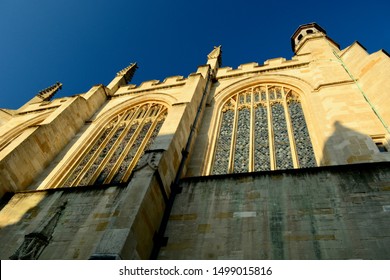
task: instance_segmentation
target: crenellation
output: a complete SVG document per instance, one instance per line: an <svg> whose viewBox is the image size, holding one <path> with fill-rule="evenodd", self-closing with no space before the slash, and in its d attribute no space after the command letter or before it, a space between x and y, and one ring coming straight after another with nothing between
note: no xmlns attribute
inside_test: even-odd
<svg viewBox="0 0 390 280"><path fill-rule="evenodd" d="M141 83L138 87L138 89L144 89L152 87L158 85L160 82L160 80L147 80L149 81L145 81Z"/></svg>
<svg viewBox="0 0 390 280"><path fill-rule="evenodd" d="M131 94L135 94L159 90L165 90L177 87L184 86L186 83L187 79L182 76L170 76L172 77L167 77L162 83L158 80L154 80L146 81L140 84L139 86L135 85L128 85L120 87L116 92L113 97L124 96L122 95Z"/></svg>
<svg viewBox="0 0 390 280"><path fill-rule="evenodd" d="M184 76L178 75L174 76L171 76L164 79L163 82L160 83L160 85L166 85L175 84L176 82L185 80Z"/></svg>
<svg viewBox="0 0 390 280"><path fill-rule="evenodd" d="M263 65L266 66L270 66L279 65L287 61L285 60L287 59L280 57L279 58L275 58L266 60Z"/></svg>
<svg viewBox="0 0 390 280"><path fill-rule="evenodd" d="M219 68L217 72L217 76L223 76L227 75L227 73L234 70L232 67L221 67L223 68Z"/></svg>
<svg viewBox="0 0 390 280"><path fill-rule="evenodd" d="M137 85L135 84L127 84L129 85L125 86L127 90L128 89L129 90L137 88Z"/></svg>
<svg viewBox="0 0 390 280"><path fill-rule="evenodd" d="M286 70L303 68L309 65L309 61L303 61L295 59L291 60L287 60L283 59L277 59L274 61L269 62L265 61L269 64L262 65L258 65L258 63L249 63L241 65L236 69L232 69L231 67L227 67L219 69L217 73L217 78L220 79L233 77L242 75L247 74L256 74L267 73Z"/></svg>
<svg viewBox="0 0 390 280"><path fill-rule="evenodd" d="M260 66L259 65L257 62L249 62L251 63L247 63L239 65L237 69L240 70L245 71L249 71L254 69Z"/></svg>

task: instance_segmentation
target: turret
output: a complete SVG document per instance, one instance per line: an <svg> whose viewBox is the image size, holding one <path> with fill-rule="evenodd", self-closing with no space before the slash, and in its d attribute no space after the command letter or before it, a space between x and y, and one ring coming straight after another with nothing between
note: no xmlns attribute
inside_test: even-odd
<svg viewBox="0 0 390 280"><path fill-rule="evenodd" d="M303 53L307 52L307 47L311 51L317 47L322 47L324 44L315 44L309 47L306 46L311 42L318 41L318 39L325 39L325 43L330 45L335 48L339 49L339 45L330 38L327 35L326 31L320 26L316 23L308 23L310 24L305 24L298 27L298 28L294 33L291 38L291 43L292 49L295 54L298 54L304 50Z"/></svg>

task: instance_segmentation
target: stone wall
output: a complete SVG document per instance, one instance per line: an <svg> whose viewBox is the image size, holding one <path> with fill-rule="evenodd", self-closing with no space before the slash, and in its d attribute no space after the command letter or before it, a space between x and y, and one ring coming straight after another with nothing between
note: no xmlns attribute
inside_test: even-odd
<svg viewBox="0 0 390 280"><path fill-rule="evenodd" d="M365 164L267 172L188 178L181 182L182 192L176 197L165 234L168 239L168 244L160 250L159 259L390 259L390 226L388 222L390 217L390 163Z"/></svg>
<svg viewBox="0 0 390 280"><path fill-rule="evenodd" d="M51 239L49 243L38 256L39 259L88 259L99 242L110 221L121 214L122 209L117 208L123 188L112 187L108 188L79 188L20 193L14 194L7 204L0 210L0 241L2 245L0 249L0 259L9 259L25 241L25 235L33 233L41 233ZM47 230L42 229L65 202L65 207L61 210L58 221Z"/></svg>
<svg viewBox="0 0 390 280"><path fill-rule="evenodd" d="M0 197L7 192L13 192L26 189L34 180L51 162L55 157L68 143L83 125L85 121L89 119L102 104L106 99L106 95L102 86L95 86L83 96L77 96L68 100L60 106L54 110L38 125L26 128L22 135L17 139L8 145L7 148L0 152ZM18 122L12 122L16 131L18 128ZM27 121L22 118L22 121Z"/></svg>

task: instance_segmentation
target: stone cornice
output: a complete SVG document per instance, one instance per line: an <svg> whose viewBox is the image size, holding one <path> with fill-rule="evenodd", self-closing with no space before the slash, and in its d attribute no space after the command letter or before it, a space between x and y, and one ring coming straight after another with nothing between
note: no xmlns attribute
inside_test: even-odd
<svg viewBox="0 0 390 280"><path fill-rule="evenodd" d="M17 115L23 115L33 113L45 111L54 110L60 107L62 105L58 105L54 106L42 108L37 109L28 111L23 111L18 113Z"/></svg>
<svg viewBox="0 0 390 280"><path fill-rule="evenodd" d="M327 87L336 86L346 84L351 84L355 82L352 80L342 80L344 81L340 81L328 83L321 84L316 87L312 90L317 91L318 91L322 88Z"/></svg>

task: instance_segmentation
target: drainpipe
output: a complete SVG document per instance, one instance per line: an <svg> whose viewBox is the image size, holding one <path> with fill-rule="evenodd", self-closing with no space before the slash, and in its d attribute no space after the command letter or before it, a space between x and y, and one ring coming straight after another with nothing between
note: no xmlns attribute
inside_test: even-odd
<svg viewBox="0 0 390 280"><path fill-rule="evenodd" d="M166 245L167 241L164 237L170 215L176 195L181 192L181 188L179 187L179 183L187 160L190 152L190 148L194 139L195 133L199 123L201 117L201 113L204 107L204 104L207 98L207 94L212 74L211 75L210 66L207 73L207 79L206 83L195 118L191 127L191 129L185 148L182 152L182 158L177 172L174 180L171 186L171 194L168 200L163 216L159 230L156 234L154 238L154 244L150 258L151 259L157 259L159 251L161 247Z"/></svg>

